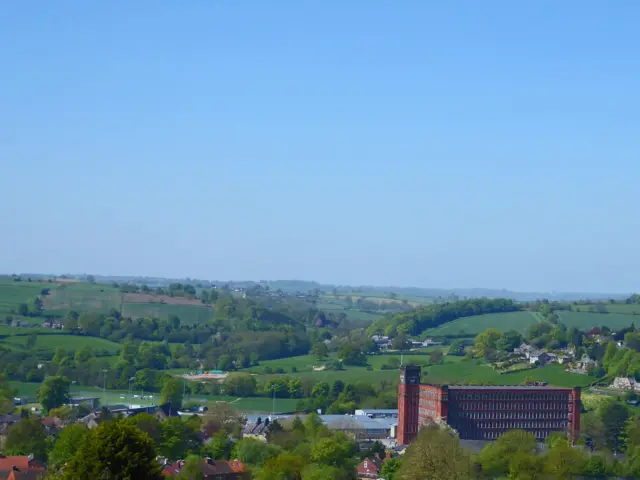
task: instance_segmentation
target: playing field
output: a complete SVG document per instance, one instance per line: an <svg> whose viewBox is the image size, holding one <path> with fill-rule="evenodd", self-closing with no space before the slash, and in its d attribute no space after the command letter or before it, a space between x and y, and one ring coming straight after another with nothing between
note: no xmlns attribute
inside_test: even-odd
<svg viewBox="0 0 640 480"><path fill-rule="evenodd" d="M112 309L120 311L122 299L122 295L119 290L110 285L82 283L68 283L60 286L44 299L44 306L45 310L58 311L65 311L74 310L78 312L97 312L105 314Z"/></svg>
<svg viewBox="0 0 640 480"><path fill-rule="evenodd" d="M121 346L116 343L101 338L63 334L37 334L36 350L55 351L57 347L62 347L68 350L78 350L86 345L90 346L94 351L103 350L107 351L113 355L119 352ZM26 348L26 343L30 337L22 336L12 336L4 338L1 343L20 348ZM18 328L13 330L21 331Z"/></svg>
<svg viewBox="0 0 640 480"><path fill-rule="evenodd" d="M634 323L640 326L640 317L633 315L629 315L613 313L606 314L602 313L577 312L559 311L557 313L561 320L568 328L575 327L581 330L586 330L590 328L597 327L606 326L614 330L627 327Z"/></svg>
<svg viewBox="0 0 640 480"><path fill-rule="evenodd" d="M42 290L46 288L53 290L58 286L55 284L44 282L28 282L24 281L18 282L4 280L0 280L0 314L8 314L12 311L17 311L18 307L21 303L29 304L35 298L40 295Z"/></svg>
<svg viewBox="0 0 640 480"><path fill-rule="evenodd" d="M541 321L537 314L524 311L512 312L489 314L467 317L463 317L439 326L435 328L426 330L425 336L474 336L489 328L493 328L503 331L514 329L521 333L525 333L528 328Z"/></svg>

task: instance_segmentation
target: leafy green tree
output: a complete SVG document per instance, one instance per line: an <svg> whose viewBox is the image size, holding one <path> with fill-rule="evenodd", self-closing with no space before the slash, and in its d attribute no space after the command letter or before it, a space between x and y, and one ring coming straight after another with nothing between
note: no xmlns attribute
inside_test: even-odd
<svg viewBox="0 0 640 480"><path fill-rule="evenodd" d="M91 430L73 458L65 468L64 477L70 480L94 480L99 479L162 480L160 464L156 460L156 453L151 439L135 427L122 421L114 420L103 422L95 429Z"/></svg>
<svg viewBox="0 0 640 480"><path fill-rule="evenodd" d="M328 355L329 351L327 346L324 342L320 341L314 344L312 348L311 353L313 355L320 361L324 360Z"/></svg>
<svg viewBox="0 0 640 480"><path fill-rule="evenodd" d="M58 468L71 460L84 442L89 431L83 424L75 424L65 427L59 434L49 455L49 465Z"/></svg>
<svg viewBox="0 0 640 480"><path fill-rule="evenodd" d="M572 479L582 471L585 461L584 455L579 450L572 448L567 440L560 440L553 443L552 447L545 459L545 471L559 480L565 480Z"/></svg>
<svg viewBox="0 0 640 480"><path fill-rule="evenodd" d="M326 382L319 382L321 383L317 383L313 386L311 396L314 397L318 397L327 398L329 395L330 391L330 387L328 383Z"/></svg>
<svg viewBox="0 0 640 480"><path fill-rule="evenodd" d="M465 352L464 350L465 348L465 344L463 340L459 339L454 339L451 343L449 347L449 349L447 353L448 355L457 356L464 356Z"/></svg>
<svg viewBox="0 0 640 480"><path fill-rule="evenodd" d="M605 445L610 449L614 451L619 452L623 450L623 440L622 433L624 432L629 416L629 411L626 406L618 402L610 401L600 406L600 413L604 427Z"/></svg>
<svg viewBox="0 0 640 480"><path fill-rule="evenodd" d="M510 463L516 456L516 454L534 454L536 450L536 439L533 434L520 430L511 430L500 436L495 442L486 445L478 455L478 460L485 475L492 476L507 475L510 470Z"/></svg>
<svg viewBox="0 0 640 480"><path fill-rule="evenodd" d="M467 480L474 477L473 466L470 455L467 451L460 446L457 438L447 431L434 427L426 427L421 430L416 440L411 444L406 453L396 477L397 480Z"/></svg>
<svg viewBox="0 0 640 480"><path fill-rule="evenodd" d="M522 335L518 332L514 330L507 330L502 336L496 344L497 349L503 351L508 352L512 352L516 348L522 343Z"/></svg>
<svg viewBox="0 0 640 480"><path fill-rule="evenodd" d="M283 453L277 457L266 461L262 470L258 476L258 480L297 480L301 479L302 472L307 464L305 458L300 456Z"/></svg>
<svg viewBox="0 0 640 480"><path fill-rule="evenodd" d="M183 399L183 392L184 386L182 381L176 378L169 378L164 382L161 394L161 404L171 404L172 408L178 409L181 408Z"/></svg>
<svg viewBox="0 0 640 480"><path fill-rule="evenodd" d="M292 398L300 398L304 396L303 388L302 383L299 379L293 379L289 381L288 385L289 397Z"/></svg>
<svg viewBox="0 0 640 480"><path fill-rule="evenodd" d="M536 480L544 478L544 459L537 455L521 451L514 454L509 461L509 479L526 480Z"/></svg>
<svg viewBox="0 0 640 480"><path fill-rule="evenodd" d="M225 378L223 383L226 394L243 397L250 396L255 396L257 384L254 376L246 373L231 373Z"/></svg>
<svg viewBox="0 0 640 480"><path fill-rule="evenodd" d="M502 332L498 331L498 329L490 328L477 335L474 342L475 343L476 355L480 357L485 356L491 352L496 350L498 345L502 338Z"/></svg>
<svg viewBox="0 0 640 480"><path fill-rule="evenodd" d="M196 455L190 455L185 459L185 463L182 469L176 478L182 480L204 480L204 476L201 469L203 460L200 456Z"/></svg>
<svg viewBox="0 0 640 480"><path fill-rule="evenodd" d="M162 424L156 416L146 413L141 413L125 419L125 422L134 426L144 433L146 433L153 441L156 447L161 444L163 437L163 431Z"/></svg>
<svg viewBox="0 0 640 480"><path fill-rule="evenodd" d="M63 376L51 376L46 378L37 392L37 398L44 411L49 411L50 409L59 407L64 404L68 403L69 399L69 392L71 383L69 379Z"/></svg>
<svg viewBox="0 0 640 480"><path fill-rule="evenodd" d="M311 464L305 467L302 472L301 480L341 480L345 479L345 470L334 467L325 465Z"/></svg>
<svg viewBox="0 0 640 480"><path fill-rule="evenodd" d="M259 354L256 352L251 352L250 355L250 362L252 366L256 366L259 365Z"/></svg>
<svg viewBox="0 0 640 480"><path fill-rule="evenodd" d="M380 472L380 476L386 480L394 480L402 464L402 460L398 458L388 458L383 464L382 468Z"/></svg>
<svg viewBox="0 0 640 480"><path fill-rule="evenodd" d="M252 465L262 465L269 459L277 457L282 451L278 446L271 444L252 438L244 438L235 444L235 454L238 459L247 464Z"/></svg>
<svg viewBox="0 0 640 480"><path fill-rule="evenodd" d="M32 454L40 460L45 461L47 457L47 437L45 429L38 417L32 417L28 418L23 418L17 423L10 428L5 442L4 449L5 453L11 455L28 455Z"/></svg>
<svg viewBox="0 0 640 480"><path fill-rule="evenodd" d="M366 366L367 361L367 357L357 345L353 343L348 343L343 345L338 352L338 358L346 365Z"/></svg>
<svg viewBox="0 0 640 480"><path fill-rule="evenodd" d="M599 455L590 455L586 461L582 469L581 474L582 475L589 478L600 478L604 479L609 477L609 471L606 459Z"/></svg>
<svg viewBox="0 0 640 480"><path fill-rule="evenodd" d="M75 356L75 361L80 363L84 363L88 361L93 355L91 347L88 345L84 345L83 347L76 351Z"/></svg>
<svg viewBox="0 0 640 480"><path fill-rule="evenodd" d="M17 310L18 315L23 316L28 316L29 314L29 308L27 304L25 303L20 303Z"/></svg>
<svg viewBox="0 0 640 480"><path fill-rule="evenodd" d="M233 366L232 364L232 360L230 355L221 355L218 359L217 365L217 369L219 370L226 371L231 370Z"/></svg>
<svg viewBox="0 0 640 480"><path fill-rule="evenodd" d="M444 360L444 355L442 351L443 350L437 349L431 352L429 357L430 363L434 365L438 365L442 363Z"/></svg>
<svg viewBox="0 0 640 480"><path fill-rule="evenodd" d="M29 351L35 348L37 343L38 337L36 333L31 333L33 334L28 335L26 341L26 347Z"/></svg>
<svg viewBox="0 0 640 480"><path fill-rule="evenodd" d="M212 439L210 443L206 448L212 458L218 460L224 459L228 459L231 453L232 446L233 446L225 430L220 430L214 434Z"/></svg>
<svg viewBox="0 0 640 480"><path fill-rule="evenodd" d="M162 422L162 441L158 450L164 456L170 459L175 460L185 458L187 454L197 452L199 448L199 442L194 428L189 424L178 417L170 417Z"/></svg>
<svg viewBox="0 0 640 480"><path fill-rule="evenodd" d="M312 446L310 454L310 460L314 463L336 467L343 467L356 450L355 444L344 436L337 434L331 437L321 438L315 442Z"/></svg>

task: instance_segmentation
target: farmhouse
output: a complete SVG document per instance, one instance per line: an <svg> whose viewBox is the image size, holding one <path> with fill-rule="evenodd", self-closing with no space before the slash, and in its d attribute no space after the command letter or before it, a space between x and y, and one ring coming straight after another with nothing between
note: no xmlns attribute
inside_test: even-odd
<svg viewBox="0 0 640 480"><path fill-rule="evenodd" d="M376 479L380 477L380 473L384 459L381 458L377 453L371 457L366 457L361 463L357 465L356 470L358 478L372 478Z"/></svg>
<svg viewBox="0 0 640 480"><path fill-rule="evenodd" d="M611 385L611 388L623 390L640 390L640 383L636 382L635 378L627 377L616 377Z"/></svg>

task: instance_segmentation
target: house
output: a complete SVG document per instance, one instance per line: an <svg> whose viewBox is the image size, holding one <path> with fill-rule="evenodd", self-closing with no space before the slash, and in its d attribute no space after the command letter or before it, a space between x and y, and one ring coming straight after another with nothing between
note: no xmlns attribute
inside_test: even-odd
<svg viewBox="0 0 640 480"><path fill-rule="evenodd" d="M551 353L544 352L532 351L529 357L530 364L538 363L542 365L553 362L557 361L557 356Z"/></svg>
<svg viewBox="0 0 640 480"><path fill-rule="evenodd" d="M243 438L253 438L262 441L266 442L266 438L267 428L270 422L268 418L263 421L259 416L255 422L247 422L243 429Z"/></svg>
<svg viewBox="0 0 640 480"><path fill-rule="evenodd" d="M539 356L543 353L541 351L537 350L530 350L529 352L525 353L525 356L529 359L530 365L535 363L539 360Z"/></svg>
<svg viewBox="0 0 640 480"><path fill-rule="evenodd" d="M48 435L55 435L64 427L63 422L60 418L54 417L45 417L41 419L42 426L43 424Z"/></svg>
<svg viewBox="0 0 640 480"><path fill-rule="evenodd" d="M389 348L391 341L389 337L388 336L376 335L372 335L371 339L378 347L380 349L384 350Z"/></svg>
<svg viewBox="0 0 640 480"><path fill-rule="evenodd" d="M0 435L6 435L10 427L15 424L19 422L21 418L20 415L15 415L12 414L8 415L0 415Z"/></svg>
<svg viewBox="0 0 640 480"><path fill-rule="evenodd" d="M15 480L44 478L46 472L45 465L41 462L35 459L32 454L27 456L0 456L0 478L14 478Z"/></svg>
<svg viewBox="0 0 640 480"><path fill-rule="evenodd" d="M88 406L92 409L96 409L99 408L100 402L100 397L74 397L69 399L68 405L71 407L76 407L84 404Z"/></svg>
<svg viewBox="0 0 640 480"><path fill-rule="evenodd" d="M566 364L570 362L571 361L571 357L565 355L561 355L557 357L557 362L560 364Z"/></svg>
<svg viewBox="0 0 640 480"><path fill-rule="evenodd" d="M398 418L398 409L357 409L354 413L355 416L365 416L371 418Z"/></svg>
<svg viewBox="0 0 640 480"><path fill-rule="evenodd" d="M438 342L431 339L427 339L422 342L422 343L424 347L434 346L438 345L442 345L442 342Z"/></svg>
<svg viewBox="0 0 640 480"><path fill-rule="evenodd" d="M376 479L380 477L380 473L385 457L380 457L377 453L373 455L375 456L365 458L361 463L357 465L356 470L358 478L374 478Z"/></svg>
<svg viewBox="0 0 640 480"><path fill-rule="evenodd" d="M523 343L520 345L521 346L514 349L514 353L517 354L524 356L528 359L530 357L530 353L535 349L533 347L525 343Z"/></svg>
<svg viewBox="0 0 640 480"><path fill-rule="evenodd" d="M77 420L76 423L85 425L87 428L92 429L97 428L98 425L100 421L100 419L99 415L94 413L90 413L90 414Z"/></svg>
<svg viewBox="0 0 640 480"><path fill-rule="evenodd" d="M625 390L631 390L636 389L636 383L635 379L628 377L616 377L610 388Z"/></svg>
<svg viewBox="0 0 640 480"><path fill-rule="evenodd" d="M245 480L250 478L250 474L239 460L216 460L206 457L199 465L200 472L204 480ZM179 474L184 467L185 461L181 460L171 464L165 464L162 470L162 476L175 476Z"/></svg>

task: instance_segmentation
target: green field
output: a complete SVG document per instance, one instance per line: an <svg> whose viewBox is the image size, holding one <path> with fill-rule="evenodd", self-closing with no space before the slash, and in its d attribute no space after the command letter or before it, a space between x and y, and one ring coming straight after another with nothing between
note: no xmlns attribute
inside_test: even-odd
<svg viewBox="0 0 640 480"><path fill-rule="evenodd" d="M153 317L166 319L171 315L175 315L179 317L182 323L190 324L201 323L206 323L212 320L213 316L213 310L211 307L186 305L174 305L158 303L125 303L122 307L122 316L134 318Z"/></svg>
<svg viewBox="0 0 640 480"><path fill-rule="evenodd" d="M62 285L45 298L44 303L45 310L56 311L65 311L74 310L78 312L97 312L105 314L112 309L120 311L122 299L122 295L119 290L110 285L83 283L71 283Z"/></svg>
<svg viewBox="0 0 640 480"><path fill-rule="evenodd" d="M40 295L42 290L46 288L53 290L58 285L45 282L29 282L23 281L19 282L0 280L0 314L8 314L12 311L17 311L18 306L22 303L28 304L36 297Z"/></svg>
<svg viewBox="0 0 640 480"><path fill-rule="evenodd" d="M104 339L93 337L62 334L57 334L37 335L36 350L55 351L57 347L62 347L68 350L78 350L86 345L90 346L93 350L105 350L113 355L117 354L120 348L119 344ZM11 336L3 339L1 343L12 347L25 348L29 336Z"/></svg>
<svg viewBox="0 0 640 480"><path fill-rule="evenodd" d="M427 374L425 378L425 382L442 383L467 383L485 382L500 385L520 385L527 376L536 380L548 382L549 385L562 387L587 386L595 380L591 377L565 372L561 365L553 365L512 373L500 374L487 364L477 360L473 360L428 367L426 369Z"/></svg>
<svg viewBox="0 0 640 480"><path fill-rule="evenodd" d="M606 303L604 307L607 313L612 313L632 315L640 315L640 304L612 304ZM580 304L572 306L572 311L588 312L590 308L595 308L591 305Z"/></svg>
<svg viewBox="0 0 640 480"><path fill-rule="evenodd" d="M640 324L640 317L632 315L628 315L613 313L608 314L604 313L574 312L559 311L557 313L561 320L568 328L575 327L581 330L586 330L593 327L607 326L614 330L627 327L634 323Z"/></svg>
<svg viewBox="0 0 640 480"><path fill-rule="evenodd" d="M525 333L528 328L542 320L537 314L529 312L519 311L517 312L512 312L489 314L467 317L463 317L431 329L426 330L424 336L464 336L462 335L474 336L489 328L493 328L503 331L514 329L521 333Z"/></svg>
<svg viewBox="0 0 640 480"><path fill-rule="evenodd" d="M211 396L195 395L191 397L187 397L186 401L192 400L212 404L220 402L227 403L237 410L244 412L271 412L273 407L273 399L269 397L251 397L241 398L226 396ZM107 390L105 395L102 388L72 385L70 390L71 396L82 397L97 397L105 400L107 404L128 404L128 392L124 390ZM19 396L24 396L35 399L37 390L41 383L17 382L9 382L10 386L17 389ZM276 413L294 412L298 399L276 399L275 408ZM160 394L156 392L152 394L135 390L133 394L138 395L145 394L146 399L133 398L131 403L145 405L159 401Z"/></svg>

